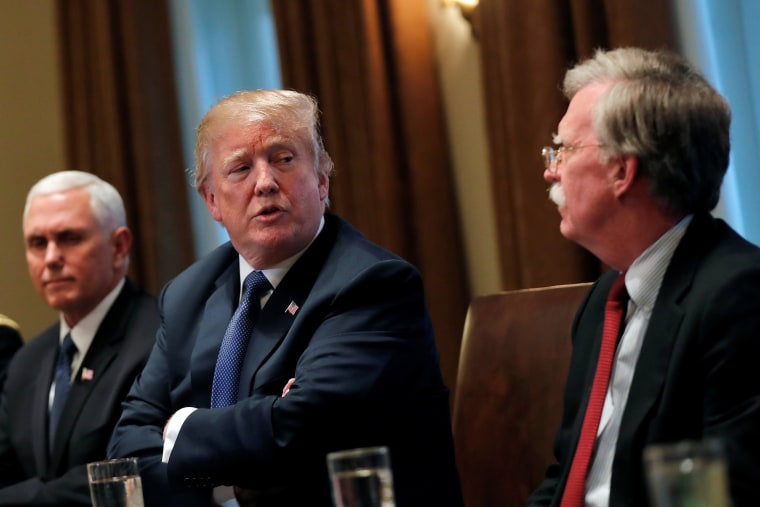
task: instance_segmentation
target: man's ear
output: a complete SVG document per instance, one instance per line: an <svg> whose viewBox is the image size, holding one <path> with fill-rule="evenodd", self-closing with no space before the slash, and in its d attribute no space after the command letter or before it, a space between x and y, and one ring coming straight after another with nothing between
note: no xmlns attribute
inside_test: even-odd
<svg viewBox="0 0 760 507"><path fill-rule="evenodd" d="M133 239L131 231L127 227L123 226L114 230L111 237L111 243L113 247L114 261L120 263L125 261L129 253Z"/></svg>
<svg viewBox="0 0 760 507"><path fill-rule="evenodd" d="M638 158L633 155L622 155L611 161L613 164L612 185L615 196L619 197L628 192L636 180L638 173Z"/></svg>
<svg viewBox="0 0 760 507"><path fill-rule="evenodd" d="M200 190L200 193L206 204L213 219L218 222L222 223L222 218L221 213L215 202L215 195L213 191L208 188L208 185L204 185Z"/></svg>

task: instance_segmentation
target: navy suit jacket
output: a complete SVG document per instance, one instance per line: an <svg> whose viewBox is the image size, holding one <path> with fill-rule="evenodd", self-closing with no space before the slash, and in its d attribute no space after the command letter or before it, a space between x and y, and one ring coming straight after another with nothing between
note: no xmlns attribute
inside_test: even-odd
<svg viewBox="0 0 760 507"><path fill-rule="evenodd" d="M760 249L744 240L722 221L705 214L693 218L668 267L649 322L622 419L611 476L610 506L642 507L650 504L646 488L643 452L645 445L715 437L723 442L728 463L730 486L734 507L760 505L760 490L756 487L760 472L760 382L753 380L760 356ZM563 419L555 444L556 463L549 467L544 482L527 502L531 506L559 504L580 432L600 347L605 299L616 273L604 274L591 289L576 316L573 327L573 352L566 389Z"/></svg>
<svg viewBox="0 0 760 507"><path fill-rule="evenodd" d="M48 450L48 398L59 342L59 323L54 324L20 349L11 362L0 404L0 505L91 505L85 464L89 462L105 459L108 440L121 411L121 403L134 379L144 364L151 349L158 324L156 299L139 290L128 279L100 325L72 385L67 403L63 409L51 456ZM91 380L82 376L83 367L93 371Z"/></svg>
<svg viewBox="0 0 760 507"><path fill-rule="evenodd" d="M463 505L454 461L447 388L442 384L437 351L425 303L420 275L413 266L370 242L340 218L328 214L323 231L287 273L262 310L250 341L241 377L239 403L227 408L209 409L213 373L222 338L238 302L239 286L238 254L230 244L223 245L165 286L159 301L162 323L152 355L124 404L124 413L116 428L109 449L110 456L140 456L146 505L209 505L210 487L223 484L258 490L259 504L283 507L294 505L332 506L325 457L332 450L383 445L390 449L398 507ZM176 410L188 406L200 408L189 416L179 433L168 464L160 464L163 426ZM292 376L297 380L284 398L282 389Z"/></svg>

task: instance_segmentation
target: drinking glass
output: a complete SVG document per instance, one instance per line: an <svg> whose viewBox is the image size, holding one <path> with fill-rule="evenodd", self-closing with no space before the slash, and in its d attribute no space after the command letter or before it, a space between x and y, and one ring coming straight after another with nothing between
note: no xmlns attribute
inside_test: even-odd
<svg viewBox="0 0 760 507"><path fill-rule="evenodd" d="M730 503L725 458L719 441L712 439L701 441L685 441L673 444L665 444L651 445L645 448L644 455L650 498L655 507L729 507Z"/></svg>
<svg viewBox="0 0 760 507"><path fill-rule="evenodd" d="M387 447L371 447L354 449L329 453L327 459L329 474L332 486L333 499L336 507L395 507L390 459Z"/></svg>
<svg viewBox="0 0 760 507"><path fill-rule="evenodd" d="M137 458L132 457L88 463L87 469L91 498L94 507L143 507L143 496Z"/></svg>

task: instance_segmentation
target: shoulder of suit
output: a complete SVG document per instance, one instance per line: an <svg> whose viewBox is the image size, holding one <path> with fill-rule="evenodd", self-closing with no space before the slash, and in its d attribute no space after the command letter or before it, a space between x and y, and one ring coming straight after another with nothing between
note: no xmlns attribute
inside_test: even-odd
<svg viewBox="0 0 760 507"><path fill-rule="evenodd" d="M335 244L331 255L339 257L354 257L358 255L370 264L378 261L397 260L410 263L398 255L370 240L364 234L349 223L336 216L332 216L335 221L334 227L336 227L335 238Z"/></svg>
<svg viewBox="0 0 760 507"><path fill-rule="evenodd" d="M27 363L39 364L40 356L48 349L57 349L59 340L59 323L56 322L36 335L29 338L14 356L13 360ZM29 361L24 361L25 357Z"/></svg>
<svg viewBox="0 0 760 507"><path fill-rule="evenodd" d="M238 254L229 241L211 251L188 267L167 283L165 287L172 285L177 285L181 286L189 281L196 284L198 280L215 280L224 270L228 269L230 265L237 262Z"/></svg>

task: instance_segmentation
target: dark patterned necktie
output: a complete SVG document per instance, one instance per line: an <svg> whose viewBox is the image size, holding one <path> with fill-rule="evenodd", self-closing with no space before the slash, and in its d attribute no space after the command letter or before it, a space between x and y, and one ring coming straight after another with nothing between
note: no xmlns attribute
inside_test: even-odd
<svg viewBox="0 0 760 507"><path fill-rule="evenodd" d="M237 401L238 389L242 365L253 328L260 312L260 299L271 287L270 283L260 271L253 271L246 278L243 285L244 294L226 330L220 349L215 369L211 397L211 408L231 406Z"/></svg>
<svg viewBox="0 0 760 507"><path fill-rule="evenodd" d="M52 451L55 434L63 408L67 400L70 388L71 376L71 363L77 350L69 332L67 334L59 347L55 366L54 381L55 382L53 403L50 409L48 425L49 433L49 446Z"/></svg>
<svg viewBox="0 0 760 507"><path fill-rule="evenodd" d="M610 378L614 356L629 296L626 290L624 274L620 274L611 287L606 304L602 340L600 352L590 396L584 417L581 432L562 498L561 507L582 507L584 503L586 477L594 447L599 424Z"/></svg>

